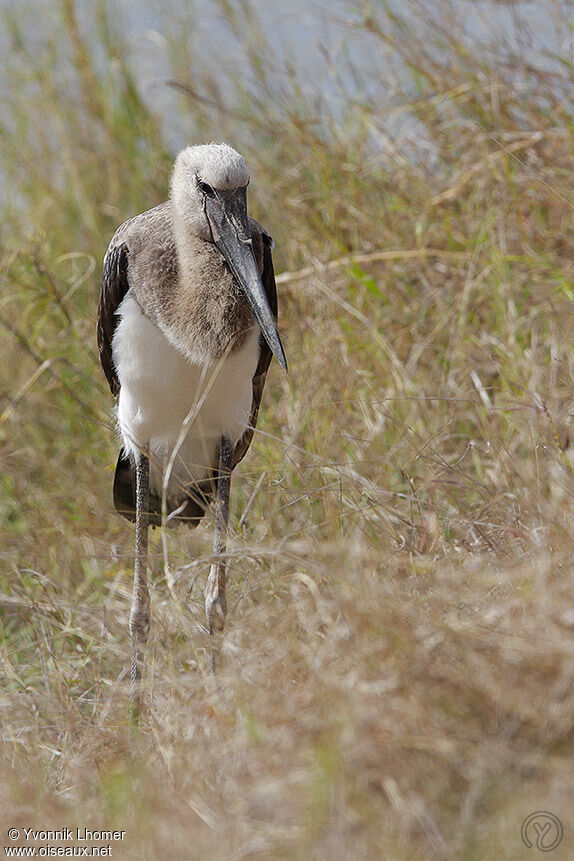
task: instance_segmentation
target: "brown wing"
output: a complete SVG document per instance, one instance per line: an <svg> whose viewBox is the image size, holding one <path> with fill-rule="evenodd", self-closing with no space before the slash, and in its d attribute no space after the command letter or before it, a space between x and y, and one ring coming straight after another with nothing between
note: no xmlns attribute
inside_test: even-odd
<svg viewBox="0 0 574 861"><path fill-rule="evenodd" d="M108 250L104 260L98 311L97 326L97 341L100 360L111 390L115 397L120 391L120 383L115 370L112 357L112 342L115 329L118 322L116 311L129 289L128 274L128 247L123 243Z"/></svg>
<svg viewBox="0 0 574 861"><path fill-rule="evenodd" d="M259 408L267 373L272 357L272 352L261 334L260 339L260 358L253 379L253 397L249 425L236 446L233 459L233 468L237 465L245 455L251 443L256 425ZM271 250L272 246L272 238L263 231L262 235L263 245L263 261L262 282L266 293L270 308L276 321L278 312L277 296Z"/></svg>

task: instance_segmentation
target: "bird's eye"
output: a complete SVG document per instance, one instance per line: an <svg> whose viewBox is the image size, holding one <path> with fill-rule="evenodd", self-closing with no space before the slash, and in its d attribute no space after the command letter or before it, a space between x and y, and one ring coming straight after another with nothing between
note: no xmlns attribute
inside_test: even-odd
<svg viewBox="0 0 574 861"><path fill-rule="evenodd" d="M198 186L202 193L211 198L215 196L215 193L212 187L207 183L198 179Z"/></svg>

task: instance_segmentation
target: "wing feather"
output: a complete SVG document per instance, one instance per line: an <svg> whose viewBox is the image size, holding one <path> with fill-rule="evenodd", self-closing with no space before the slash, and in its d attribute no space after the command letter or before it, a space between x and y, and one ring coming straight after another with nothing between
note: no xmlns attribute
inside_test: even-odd
<svg viewBox="0 0 574 861"><path fill-rule="evenodd" d="M120 384L113 361L112 352L112 345L113 337L118 321L117 310L130 287L128 279L128 246L123 243L109 248L104 260L98 311L97 326L97 339L100 361L113 395L117 396L120 389Z"/></svg>

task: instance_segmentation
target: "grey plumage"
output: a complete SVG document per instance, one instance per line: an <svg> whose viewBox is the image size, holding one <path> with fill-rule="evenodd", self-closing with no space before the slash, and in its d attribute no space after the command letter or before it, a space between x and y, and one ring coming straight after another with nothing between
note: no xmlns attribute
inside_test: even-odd
<svg viewBox="0 0 574 861"><path fill-rule="evenodd" d="M223 143L184 149L175 161L170 200L124 223L114 234L104 260L97 326L98 347L103 368L117 405L118 423L123 442L114 479L114 505L121 514L136 523L136 558L130 618L132 703L135 715L139 710L143 653L150 625L150 598L147 582L147 538L149 525L182 521L196 526L214 496L216 500L214 555L205 591L209 633L222 632L226 614L226 543L231 473L251 444L266 375L273 354L286 370L286 361L277 327L277 295L271 255L272 240L259 223L247 216L248 171L242 156Z"/></svg>

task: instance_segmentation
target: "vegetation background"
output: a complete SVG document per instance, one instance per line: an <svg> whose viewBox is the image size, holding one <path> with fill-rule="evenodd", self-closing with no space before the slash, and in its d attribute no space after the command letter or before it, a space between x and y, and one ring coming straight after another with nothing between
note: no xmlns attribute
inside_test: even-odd
<svg viewBox="0 0 574 861"><path fill-rule="evenodd" d="M549 810L562 819L565 838L551 858L574 858L572 755L574 716L574 506L570 423L574 389L574 182L572 5L555 0L531 2L350 2L330 17L336 43L309 46L325 76L320 88L303 79L294 55L278 52L273 33L250 0L213 0L221 41L200 40L201 4L170 1L148 40L149 57L137 53L125 19L134 6L119 0L23 2L3 6L0 118L3 211L0 217L0 674L0 846L9 827L126 829L113 858L254 858L523 859L520 824L532 810ZM130 744L126 708L127 619L132 575L133 532L111 509L111 486L117 448L110 395L98 364L94 331L101 258L117 224L165 198L173 156L181 143L225 138L244 154L251 169L250 209L275 235L282 332L291 372L270 371L255 442L234 478L230 608L220 673L210 674L201 595L210 556L211 518L194 533L170 533L166 556L158 531L152 539L153 623L149 647L148 710L138 738ZM512 27L489 26L496 10ZM176 584L169 594L166 561Z"/></svg>

